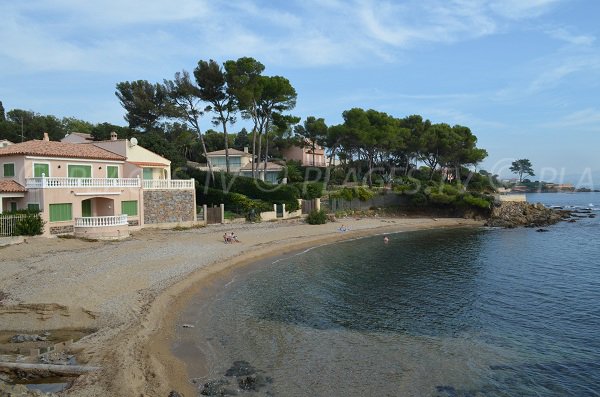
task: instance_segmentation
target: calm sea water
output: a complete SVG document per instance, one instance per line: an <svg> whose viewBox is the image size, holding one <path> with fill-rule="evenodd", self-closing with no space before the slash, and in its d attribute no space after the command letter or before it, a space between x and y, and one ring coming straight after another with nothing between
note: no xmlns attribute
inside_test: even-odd
<svg viewBox="0 0 600 397"><path fill-rule="evenodd" d="M534 229L458 229L391 234L387 246L379 236L323 246L290 256L262 262L223 276L215 285L199 294L181 316L181 321L196 326L179 330L174 352L188 363L191 377L199 377L200 383L222 378L234 361L245 360L273 382L248 395L314 396L600 396L600 218L581 218L575 223L562 223L541 234ZM529 201L551 205L589 207L600 216L600 193L529 195Z"/></svg>

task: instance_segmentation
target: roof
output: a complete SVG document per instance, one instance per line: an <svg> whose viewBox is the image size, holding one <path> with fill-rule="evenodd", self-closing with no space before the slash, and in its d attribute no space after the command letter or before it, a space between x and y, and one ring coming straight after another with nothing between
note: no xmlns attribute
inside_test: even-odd
<svg viewBox="0 0 600 397"><path fill-rule="evenodd" d="M251 157L252 155L246 152L231 148L229 150L228 148L229 156L246 156ZM225 156L225 150L217 150L219 151L215 151L209 152L208 151L207 156Z"/></svg>
<svg viewBox="0 0 600 397"><path fill-rule="evenodd" d="M267 171L277 171L282 170L283 166L279 164L271 162L267 162ZM240 168L240 170L246 171L251 171L252 169L252 163L248 163L248 164ZM264 170L264 162L263 164L262 162L258 164L258 171L260 171Z"/></svg>
<svg viewBox="0 0 600 397"><path fill-rule="evenodd" d="M91 134L78 132L71 132L66 135L65 138L71 135L75 135L87 140L93 141L94 139Z"/></svg>
<svg viewBox="0 0 600 397"><path fill-rule="evenodd" d="M94 145L83 145L75 143L60 142L54 141L33 140L15 144L0 149L0 156L19 155L31 155L45 157L57 157L76 158L89 159L112 160L124 161L124 157Z"/></svg>
<svg viewBox="0 0 600 397"><path fill-rule="evenodd" d="M27 192L26 188L21 185L15 181L13 180L0 180L0 192L9 192L14 193Z"/></svg>
<svg viewBox="0 0 600 397"><path fill-rule="evenodd" d="M133 164L140 167L154 167L158 166L161 167L168 166L169 164L154 162L137 162L129 161L129 163Z"/></svg>

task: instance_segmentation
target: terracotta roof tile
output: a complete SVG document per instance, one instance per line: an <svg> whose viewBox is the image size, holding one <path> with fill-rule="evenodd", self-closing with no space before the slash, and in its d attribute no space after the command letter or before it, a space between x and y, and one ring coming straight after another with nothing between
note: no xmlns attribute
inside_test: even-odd
<svg viewBox="0 0 600 397"><path fill-rule="evenodd" d="M119 155L96 146L54 141L33 140L15 144L0 149L0 156L19 155L31 155L45 157L55 157L78 158L88 159L115 160L123 161L125 158Z"/></svg>
<svg viewBox="0 0 600 397"><path fill-rule="evenodd" d="M17 192L27 192L26 188L21 185L15 181L13 180L0 180L0 192L9 192L13 193Z"/></svg>

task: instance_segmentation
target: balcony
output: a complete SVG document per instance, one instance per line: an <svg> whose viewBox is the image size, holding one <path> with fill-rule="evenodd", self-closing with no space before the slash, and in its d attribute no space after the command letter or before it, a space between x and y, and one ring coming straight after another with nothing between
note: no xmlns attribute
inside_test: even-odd
<svg viewBox="0 0 600 397"><path fill-rule="evenodd" d="M121 226L128 225L128 217L125 213L124 215L110 216L84 217L79 218L75 218L75 227L83 227L87 228L94 227L102 227Z"/></svg>
<svg viewBox="0 0 600 397"><path fill-rule="evenodd" d="M184 180L162 179L156 180L143 180L143 188L146 190L169 190L173 189L184 190L191 190L195 189L195 184L194 179Z"/></svg>
<svg viewBox="0 0 600 397"><path fill-rule="evenodd" d="M138 178L80 178L58 177L44 177L40 178L26 178L26 188L30 189L37 188L118 188L139 188L141 185L141 180Z"/></svg>
<svg viewBox="0 0 600 397"><path fill-rule="evenodd" d="M74 235L79 238L84 238L106 240L117 240L126 238L130 236L128 221L128 216L126 215L108 216L86 217L75 218Z"/></svg>

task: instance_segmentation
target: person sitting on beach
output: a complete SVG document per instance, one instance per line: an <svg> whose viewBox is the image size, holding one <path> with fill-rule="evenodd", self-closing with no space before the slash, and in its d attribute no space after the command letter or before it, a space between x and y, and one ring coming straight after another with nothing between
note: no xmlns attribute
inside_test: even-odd
<svg viewBox="0 0 600 397"><path fill-rule="evenodd" d="M231 233L231 238L232 242L234 242L239 243L240 241L238 239L237 235L232 232Z"/></svg>
<svg viewBox="0 0 600 397"><path fill-rule="evenodd" d="M340 232L344 232L348 230L343 224L342 225L339 229Z"/></svg>
<svg viewBox="0 0 600 397"><path fill-rule="evenodd" d="M224 240L224 243L227 244L232 242L231 239L230 235L226 232L223 236Z"/></svg>

